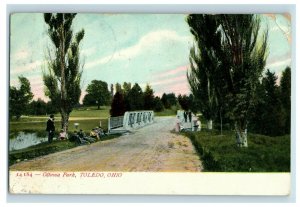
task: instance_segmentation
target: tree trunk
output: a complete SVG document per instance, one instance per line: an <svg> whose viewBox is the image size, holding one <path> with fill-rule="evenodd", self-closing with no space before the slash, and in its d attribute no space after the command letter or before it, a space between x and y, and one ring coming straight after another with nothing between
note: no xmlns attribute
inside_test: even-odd
<svg viewBox="0 0 300 207"><path fill-rule="evenodd" d="M65 112L61 111L61 129L63 129L66 133L68 130L68 126L69 114L68 114Z"/></svg>
<svg viewBox="0 0 300 207"><path fill-rule="evenodd" d="M63 23L60 30L61 33L60 44L61 47L60 50L61 74L61 102L60 106L61 110L61 121L62 129L65 131L63 132L67 132L68 128L68 122L67 103L66 85L65 74L65 36Z"/></svg>
<svg viewBox="0 0 300 207"><path fill-rule="evenodd" d="M208 120L207 124L207 128L208 130L212 130L213 126L213 122L211 118L210 120Z"/></svg>
<svg viewBox="0 0 300 207"><path fill-rule="evenodd" d="M246 129L242 129L236 124L235 123L236 138L237 146L240 147L248 147L247 138L247 127Z"/></svg>
<svg viewBox="0 0 300 207"><path fill-rule="evenodd" d="M221 134L222 136L223 131L223 127L222 123L223 125L222 118L222 108L221 106L220 113L220 123L221 127L220 125Z"/></svg>

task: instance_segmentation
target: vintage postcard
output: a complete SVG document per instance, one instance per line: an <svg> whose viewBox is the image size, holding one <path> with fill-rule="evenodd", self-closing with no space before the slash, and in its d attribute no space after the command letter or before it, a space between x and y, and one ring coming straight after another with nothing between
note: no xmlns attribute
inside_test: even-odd
<svg viewBox="0 0 300 207"><path fill-rule="evenodd" d="M10 19L9 146L9 191L13 194L147 194L182 195L289 195L291 188L291 110L292 30L291 15L287 13L243 14L170 14L98 13L11 13Z"/></svg>

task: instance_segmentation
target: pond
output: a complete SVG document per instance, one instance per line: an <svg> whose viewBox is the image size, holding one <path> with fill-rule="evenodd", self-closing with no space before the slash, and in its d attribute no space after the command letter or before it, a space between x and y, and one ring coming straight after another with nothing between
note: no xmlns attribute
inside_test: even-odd
<svg viewBox="0 0 300 207"><path fill-rule="evenodd" d="M17 150L22 149L35 145L40 144L40 143L48 141L48 138L46 137L40 137L36 134L38 133L30 133L18 132L17 136L16 137L9 140L9 151Z"/></svg>

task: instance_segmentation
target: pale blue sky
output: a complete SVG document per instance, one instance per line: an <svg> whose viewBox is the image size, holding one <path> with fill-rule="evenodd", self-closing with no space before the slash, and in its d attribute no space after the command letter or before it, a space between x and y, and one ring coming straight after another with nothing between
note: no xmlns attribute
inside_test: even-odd
<svg viewBox="0 0 300 207"><path fill-rule="evenodd" d="M147 82L151 85L157 95L170 92L181 93L189 93L189 88L186 79L186 72L189 65L189 49L193 43L193 38L189 31L189 28L185 20L186 15L174 14L82 14L76 16L73 23L74 33L84 28L85 36L81 44L81 59L84 63L83 84L83 91L93 79L105 80L108 84L117 82L121 83L126 82L138 83L144 88ZM47 27L43 19L43 14L37 13L20 13L11 15L10 64L11 85L16 85L18 76L23 75L30 80L35 99L44 98L42 78L42 69L45 59L46 49L51 43L46 33ZM289 19L282 15L262 15L262 27L269 27L269 56L267 62L267 67L279 74L285 67L291 63L291 31Z"/></svg>

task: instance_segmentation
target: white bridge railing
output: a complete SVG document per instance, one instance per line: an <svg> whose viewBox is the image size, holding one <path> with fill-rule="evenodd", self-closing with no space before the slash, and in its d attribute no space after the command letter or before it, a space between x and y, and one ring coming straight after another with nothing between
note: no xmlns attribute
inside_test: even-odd
<svg viewBox="0 0 300 207"><path fill-rule="evenodd" d="M154 119L154 112L152 111L127 111L129 112L125 112L124 116L112 117L109 118L108 123L108 132L111 133L114 131L128 131L132 129L134 129L153 123Z"/></svg>

